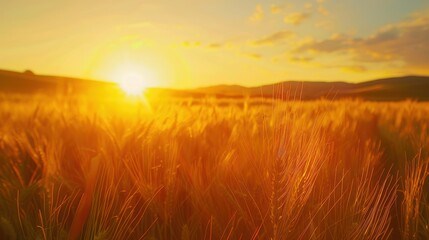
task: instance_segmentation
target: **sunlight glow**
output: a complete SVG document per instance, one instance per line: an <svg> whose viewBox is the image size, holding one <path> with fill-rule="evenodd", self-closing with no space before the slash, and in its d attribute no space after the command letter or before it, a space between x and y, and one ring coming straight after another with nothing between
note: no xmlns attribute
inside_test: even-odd
<svg viewBox="0 0 429 240"><path fill-rule="evenodd" d="M126 64L121 66L114 70L114 71L111 75L111 77L127 95L137 96L143 94L147 88L156 86L157 82L152 72L142 66L134 64Z"/></svg>
<svg viewBox="0 0 429 240"><path fill-rule="evenodd" d="M140 75L135 73L130 72L128 73L124 73L124 74L119 81L119 85L123 91L129 95L138 95L143 93L148 86L147 81L144 77Z"/></svg>

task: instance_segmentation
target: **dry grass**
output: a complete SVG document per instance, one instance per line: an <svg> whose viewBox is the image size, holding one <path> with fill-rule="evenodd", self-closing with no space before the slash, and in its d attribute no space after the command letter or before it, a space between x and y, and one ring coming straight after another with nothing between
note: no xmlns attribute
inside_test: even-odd
<svg viewBox="0 0 429 240"><path fill-rule="evenodd" d="M0 239L286 239L424 239L428 237L429 207L426 181L429 167L429 104L412 102L392 103L373 103L354 101L277 102L248 100L244 103L237 100L221 104L213 100L195 104L191 101L152 105L150 110L145 103L137 101L112 101L100 102L39 96L27 98L2 96L0 102Z"/></svg>

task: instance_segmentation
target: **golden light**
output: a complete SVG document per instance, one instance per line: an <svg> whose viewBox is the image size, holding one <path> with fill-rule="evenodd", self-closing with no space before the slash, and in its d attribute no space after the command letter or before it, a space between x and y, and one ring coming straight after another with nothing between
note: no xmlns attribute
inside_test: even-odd
<svg viewBox="0 0 429 240"><path fill-rule="evenodd" d="M129 73L123 73L123 75L119 81L118 83L121 88L126 94L131 95L137 95L141 94L145 91L148 86L149 88L148 83L149 79L145 79L145 77L141 75L137 74L139 73L127 72Z"/></svg>
<svg viewBox="0 0 429 240"><path fill-rule="evenodd" d="M154 74L142 65L137 64L123 63L123 64L114 69L109 78L116 82L123 92L129 95L135 96L143 94L147 88L157 86L158 84Z"/></svg>

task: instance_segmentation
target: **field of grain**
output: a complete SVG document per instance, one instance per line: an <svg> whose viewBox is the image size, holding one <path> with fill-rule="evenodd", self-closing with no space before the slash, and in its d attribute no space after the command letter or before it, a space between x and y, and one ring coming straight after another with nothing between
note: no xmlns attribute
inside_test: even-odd
<svg viewBox="0 0 429 240"><path fill-rule="evenodd" d="M416 102L376 103L349 100L297 102L235 100L221 104L215 100L199 102L188 101L152 104L141 100L131 100L99 102L43 96L23 97L1 96L0 102L0 239L275 239L429 239L429 199L426 180L429 173L429 104Z"/></svg>

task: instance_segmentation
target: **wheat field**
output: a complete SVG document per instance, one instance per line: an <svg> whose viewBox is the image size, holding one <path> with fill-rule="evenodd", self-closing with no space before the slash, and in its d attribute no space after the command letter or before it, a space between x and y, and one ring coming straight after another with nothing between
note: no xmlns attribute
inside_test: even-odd
<svg viewBox="0 0 429 240"><path fill-rule="evenodd" d="M429 173L429 104L410 101L386 103L367 102L354 100L329 101L325 100L313 101L236 100L224 101L209 99L201 101L192 100L163 103L150 103L140 100L96 101L37 95L29 97L2 95L0 101L0 239L288 239L429 239L429 205L426 179Z"/></svg>

